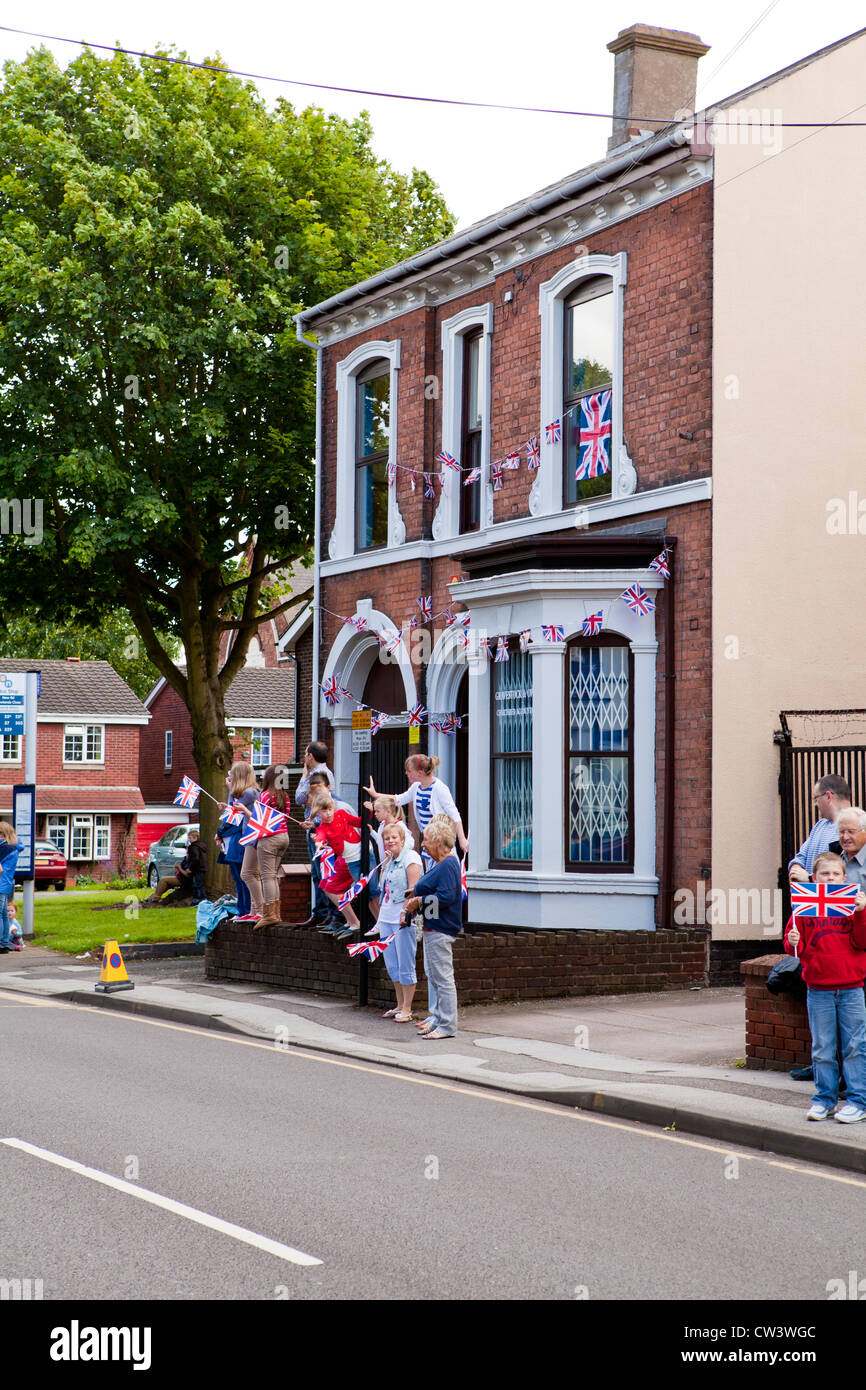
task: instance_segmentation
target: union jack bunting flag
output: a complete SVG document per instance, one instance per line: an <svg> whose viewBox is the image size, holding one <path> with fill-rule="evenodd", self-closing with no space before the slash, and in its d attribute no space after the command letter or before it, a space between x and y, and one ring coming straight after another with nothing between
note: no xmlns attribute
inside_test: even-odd
<svg viewBox="0 0 866 1390"><path fill-rule="evenodd" d="M502 489L503 483L503 465L501 460L497 460L491 466L491 477L494 491Z"/></svg>
<svg viewBox="0 0 866 1390"><path fill-rule="evenodd" d="M463 716L459 716L455 714L455 715L449 717L452 721L455 728L462 729L463 721Z"/></svg>
<svg viewBox="0 0 866 1390"><path fill-rule="evenodd" d="M558 444L561 440L561 422L558 417L557 419L546 425L546 439L548 444Z"/></svg>
<svg viewBox="0 0 866 1390"><path fill-rule="evenodd" d="M466 650L470 644L470 635L468 631L464 629L459 635L459 644L462 649Z"/></svg>
<svg viewBox="0 0 866 1390"><path fill-rule="evenodd" d="M445 622L446 627L452 626L455 621L455 617L451 609L445 609L439 616L443 617Z"/></svg>
<svg viewBox="0 0 866 1390"><path fill-rule="evenodd" d="M608 390L596 392L580 400L580 424L578 440L578 461L575 477L578 481L597 477L610 472L611 407L612 391Z"/></svg>
<svg viewBox="0 0 866 1390"><path fill-rule="evenodd" d="M287 828L286 817L274 808L268 806L257 800L250 815L247 832L239 838L239 844L245 845L254 843L264 837L284 833Z"/></svg>
<svg viewBox="0 0 866 1390"><path fill-rule="evenodd" d="M419 702L412 706L408 712L408 721L410 727L420 727L427 712L426 708Z"/></svg>
<svg viewBox="0 0 866 1390"><path fill-rule="evenodd" d="M387 938L377 941L355 943L347 946L347 950L351 957L365 955L372 963L381 955L394 940L395 932Z"/></svg>
<svg viewBox="0 0 866 1390"><path fill-rule="evenodd" d="M332 676L325 681L321 687L322 693L329 707L333 707L339 703L343 697L343 691L338 682L336 677Z"/></svg>
<svg viewBox="0 0 866 1390"><path fill-rule="evenodd" d="M379 712L373 714L371 721L371 731L374 734L389 721L390 716Z"/></svg>
<svg viewBox="0 0 866 1390"><path fill-rule="evenodd" d="M637 614L646 615L654 610L655 604L650 595L638 584L634 584L620 595L621 599Z"/></svg>
<svg viewBox="0 0 866 1390"><path fill-rule="evenodd" d="M339 901L337 907L341 909L346 906L356 897L362 892L367 885L369 880L369 876L361 876L347 891Z"/></svg>
<svg viewBox="0 0 866 1390"><path fill-rule="evenodd" d="M479 638L479 648L481 653L485 655L488 659L492 659L493 655L491 643L492 639L484 636Z"/></svg>
<svg viewBox="0 0 866 1390"><path fill-rule="evenodd" d="M457 459L447 451L443 450L437 455L437 461L444 466L456 471L460 471L460 465Z"/></svg>
<svg viewBox="0 0 866 1390"><path fill-rule="evenodd" d="M471 620L471 615L467 612L463 613L456 614L456 622L460 624L463 628L468 628Z"/></svg>
<svg viewBox="0 0 866 1390"><path fill-rule="evenodd" d="M842 918L850 916L854 913L856 899L859 889L857 884L805 883L791 883L791 899L792 913L793 917L818 918Z"/></svg>
<svg viewBox="0 0 866 1390"><path fill-rule="evenodd" d="M537 436L533 436L526 442L527 468L530 472L538 469L540 460L540 454Z"/></svg>
<svg viewBox="0 0 866 1390"><path fill-rule="evenodd" d="M401 633L396 633L385 642L385 649L389 654L393 654L399 647L401 643Z"/></svg>
<svg viewBox="0 0 866 1390"><path fill-rule="evenodd" d="M467 486L479 480L481 476L481 469L476 467L472 469L470 473L466 477L463 482L463 486Z"/></svg>
<svg viewBox="0 0 866 1390"><path fill-rule="evenodd" d="M582 635L595 635L601 630L603 623L603 610L600 610L583 620L581 631Z"/></svg>
<svg viewBox="0 0 866 1390"><path fill-rule="evenodd" d="M421 610L421 618L427 621L432 620L432 596L429 595L417 598L417 602Z"/></svg>
<svg viewBox="0 0 866 1390"><path fill-rule="evenodd" d="M542 625L542 634L545 641L553 643L560 642L564 642L564 625Z"/></svg>
<svg viewBox="0 0 866 1390"><path fill-rule="evenodd" d="M414 470L410 472L410 487L412 492L414 493L416 489L416 476Z"/></svg>
<svg viewBox="0 0 866 1390"><path fill-rule="evenodd" d="M367 619L361 616L352 615L343 618L344 623L353 627L359 632L363 632L368 628Z"/></svg>
<svg viewBox="0 0 866 1390"><path fill-rule="evenodd" d="M455 721L453 715L446 714L440 722L440 732L446 735L453 735L455 731Z"/></svg>
<svg viewBox="0 0 866 1390"><path fill-rule="evenodd" d="M420 617L414 614L408 621L407 626L409 630L413 630L419 626L421 621Z"/></svg>
<svg viewBox="0 0 866 1390"><path fill-rule="evenodd" d="M441 721L435 719L431 719L430 723L432 728L436 731L441 733L443 730Z"/></svg>
<svg viewBox="0 0 866 1390"><path fill-rule="evenodd" d="M184 775L180 786L174 799L174 804L186 807L194 807L196 804L201 791L200 786L187 776Z"/></svg>
<svg viewBox="0 0 866 1390"><path fill-rule="evenodd" d="M515 451L508 454L503 463L503 468L508 471L514 471L519 470L521 459L519 452Z"/></svg>
<svg viewBox="0 0 866 1390"><path fill-rule="evenodd" d="M424 479L424 487L425 497L430 498L435 498L435 490L433 484L433 476L429 473L425 472L423 475Z"/></svg>
<svg viewBox="0 0 866 1390"><path fill-rule="evenodd" d="M394 485L396 480L397 467L396 463L389 463L387 469L387 476L388 486L390 487Z"/></svg>
<svg viewBox="0 0 866 1390"><path fill-rule="evenodd" d="M528 649L532 640L532 633L530 629L525 629L520 632L519 637L519 645L521 653L525 653Z"/></svg>
<svg viewBox="0 0 866 1390"><path fill-rule="evenodd" d="M496 652L494 660L495 663L506 662L510 660L510 656L508 648L508 638L505 636L498 636Z"/></svg>
<svg viewBox="0 0 866 1390"><path fill-rule="evenodd" d="M666 579L670 577L670 571L666 557L666 553L664 550L650 562L649 568L655 571L662 577Z"/></svg>

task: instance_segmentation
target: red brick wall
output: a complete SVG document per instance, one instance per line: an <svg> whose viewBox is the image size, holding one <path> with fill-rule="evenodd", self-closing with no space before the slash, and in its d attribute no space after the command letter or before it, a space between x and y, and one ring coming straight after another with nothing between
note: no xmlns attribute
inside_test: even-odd
<svg viewBox="0 0 866 1390"><path fill-rule="evenodd" d="M146 727L141 725L104 725L104 763L93 765L63 762L64 729L68 720L57 724L39 724L37 743L37 783L42 784L90 787L115 786L134 787L138 785L139 765L139 737ZM20 767L4 764L0 770L0 778L4 783L16 785L24 781L23 761ZM90 722L97 725L101 722L96 716Z"/></svg>
<svg viewBox="0 0 866 1390"><path fill-rule="evenodd" d="M473 933L459 937L454 944L454 963L459 1002L465 1005L513 999L567 997L652 990L681 989L706 982L708 932L704 928L659 932L555 932ZM348 956L345 945L312 931L280 925L256 932L243 924L221 925L206 946L206 978L261 983L353 999L357 998L359 963ZM393 989L381 962L369 966L369 1003L378 1007L394 1001ZM414 1002L419 1011L427 1006L420 944L417 958L418 988Z"/></svg>
<svg viewBox="0 0 866 1390"><path fill-rule="evenodd" d="M790 957L777 954L763 956L744 963L741 968L746 984L746 1068L788 1071L791 1067L808 1065L811 1060L811 1039L806 1006L786 995L773 995L766 989L766 979L774 964Z"/></svg>

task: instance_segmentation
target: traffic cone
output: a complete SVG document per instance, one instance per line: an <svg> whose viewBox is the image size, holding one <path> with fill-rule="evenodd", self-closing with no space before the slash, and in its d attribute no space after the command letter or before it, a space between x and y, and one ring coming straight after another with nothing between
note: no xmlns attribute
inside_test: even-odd
<svg viewBox="0 0 866 1390"><path fill-rule="evenodd" d="M101 965L100 979L94 986L96 992L110 993L135 988L128 976L117 940L110 940L105 943Z"/></svg>

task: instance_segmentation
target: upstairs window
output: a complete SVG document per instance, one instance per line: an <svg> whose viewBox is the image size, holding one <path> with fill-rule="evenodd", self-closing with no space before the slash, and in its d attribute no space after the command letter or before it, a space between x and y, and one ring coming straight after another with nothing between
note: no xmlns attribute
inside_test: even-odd
<svg viewBox="0 0 866 1390"><path fill-rule="evenodd" d="M481 503L482 424L483 420L481 356L483 331L479 328L463 338L462 450L459 456L463 471L460 480L459 530L461 535L477 531L480 525ZM474 470L479 471L479 477L467 485L467 479Z"/></svg>
<svg viewBox="0 0 866 1390"><path fill-rule="evenodd" d="M103 726L94 726L70 725L64 729L64 763L102 763L104 759L103 753L104 731Z"/></svg>
<svg viewBox="0 0 866 1390"><path fill-rule="evenodd" d="M164 756L165 760L164 764L166 769L171 769L172 765L173 749L173 733L170 729L165 732L165 752Z"/></svg>
<svg viewBox="0 0 866 1390"><path fill-rule="evenodd" d="M596 277L583 281L564 304L564 375L563 398L563 504L567 507L594 497L612 494L612 432L613 410L612 394L614 343L614 300L612 280L608 277Z"/></svg>
<svg viewBox="0 0 866 1390"><path fill-rule="evenodd" d="M21 747L22 743L22 735L6 734L0 738L0 762L20 763L22 759Z"/></svg>
<svg viewBox="0 0 866 1390"><path fill-rule="evenodd" d="M355 448L356 550L360 551L388 545L388 466L390 443L390 368L388 361L376 360L357 376Z"/></svg>

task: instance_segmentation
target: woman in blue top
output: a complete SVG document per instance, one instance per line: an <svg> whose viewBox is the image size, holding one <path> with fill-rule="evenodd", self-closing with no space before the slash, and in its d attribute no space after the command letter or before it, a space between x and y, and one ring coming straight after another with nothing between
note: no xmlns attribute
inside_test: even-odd
<svg viewBox="0 0 866 1390"><path fill-rule="evenodd" d="M13 826L8 821L0 821L0 953L8 953L12 945L7 907L10 900L14 895L14 876L20 851L16 833Z"/></svg>
<svg viewBox="0 0 866 1390"><path fill-rule="evenodd" d="M457 997L452 954L453 940L462 931L462 890L460 865L453 852L457 828L449 817L440 813L430 821L424 833L424 849L434 866L416 882L413 897L404 901L403 920L408 920L416 911L423 910L423 956L428 985L429 1017L419 1027L420 1037L437 1040L456 1035L457 1028Z"/></svg>
<svg viewBox="0 0 866 1390"><path fill-rule="evenodd" d="M246 915L250 909L250 892L241 877L241 867L244 858L245 848L239 844L240 838L246 829L246 820L239 823L232 823L228 818L228 811L234 806L234 797L231 793L231 778L226 778L230 793L228 805L220 821L217 832L217 839L222 841L225 859L231 873L236 890L238 915Z"/></svg>

